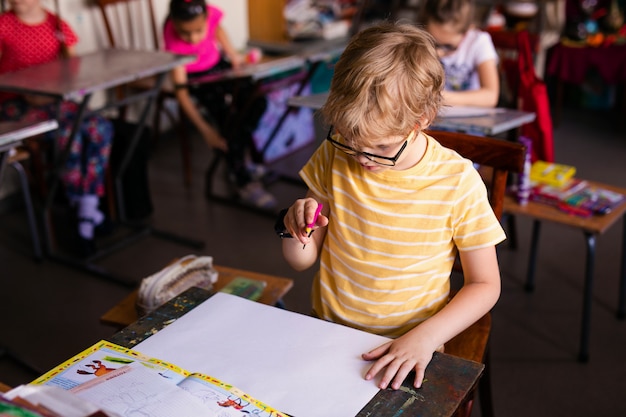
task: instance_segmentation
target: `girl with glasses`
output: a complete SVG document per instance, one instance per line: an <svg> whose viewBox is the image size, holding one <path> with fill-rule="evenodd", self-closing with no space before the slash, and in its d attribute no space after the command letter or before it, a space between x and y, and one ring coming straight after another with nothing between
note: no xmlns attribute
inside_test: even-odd
<svg viewBox="0 0 626 417"><path fill-rule="evenodd" d="M420 6L419 22L435 39L437 52L444 67L446 78L444 97L444 105L459 105L493 107L497 105L499 97L499 78L497 66L498 57L490 35L474 27L474 0L425 0Z"/></svg>
<svg viewBox="0 0 626 417"><path fill-rule="evenodd" d="M391 341L363 354L363 359L372 363L364 378L375 380L381 389L398 389L410 371L416 371L414 386L421 387L425 369L434 352L489 311L500 295L500 278L495 246L506 237L491 208L484 183L470 161L441 145L424 131L436 116L442 101L444 75L432 36L413 25L384 23L364 30L353 37L336 65L328 99L321 112L332 126L326 139L299 173L308 187L307 195L282 211L276 225L276 232L283 237L282 250L288 264L300 271L319 264L313 283L312 300L314 314L322 319L390 337ZM465 281L462 289L449 301L451 269L458 252L461 259Z"/></svg>

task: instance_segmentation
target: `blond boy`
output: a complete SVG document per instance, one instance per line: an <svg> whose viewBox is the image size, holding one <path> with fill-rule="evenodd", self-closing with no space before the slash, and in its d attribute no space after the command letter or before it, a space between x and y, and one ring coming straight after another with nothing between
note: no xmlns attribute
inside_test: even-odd
<svg viewBox="0 0 626 417"><path fill-rule="evenodd" d="M320 318L393 338L390 342L364 354L362 359L373 362L365 379L379 379L379 388L398 388L411 370L416 371L414 386L421 387L425 369L435 351L490 310L500 295L500 277L494 246L506 237L489 205L484 185L471 162L439 144L424 132L436 115L441 102L444 77L432 37L426 32L411 25L384 23L360 32L350 42L336 66L328 100L321 111L331 126L327 139L301 170L301 176L309 188L305 198L296 200L283 214L284 231L295 238L282 240L284 258L295 270L306 270L320 261L320 268L315 277L312 295L314 313ZM458 250L463 267L465 284L449 302L450 272ZM311 235L307 234L306 225L313 222L316 209L320 203L324 206Z"/></svg>

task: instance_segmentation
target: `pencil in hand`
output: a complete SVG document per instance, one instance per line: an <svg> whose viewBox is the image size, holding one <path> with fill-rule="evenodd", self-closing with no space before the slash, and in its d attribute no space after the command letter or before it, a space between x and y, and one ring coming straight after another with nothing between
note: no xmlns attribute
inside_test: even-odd
<svg viewBox="0 0 626 417"><path fill-rule="evenodd" d="M314 218L312 223L307 224L305 231L307 233L307 237L309 237L310 238L314 230L315 229L313 229L315 225L323 207L323 204L319 203L315 212ZM305 243L303 246L303 250L305 249L306 245Z"/></svg>

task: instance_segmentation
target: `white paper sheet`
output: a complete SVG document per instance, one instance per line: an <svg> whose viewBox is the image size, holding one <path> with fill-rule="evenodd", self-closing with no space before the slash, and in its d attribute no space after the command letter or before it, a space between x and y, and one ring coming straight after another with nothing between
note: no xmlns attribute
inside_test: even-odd
<svg viewBox="0 0 626 417"><path fill-rule="evenodd" d="M386 342L386 338L251 301L230 294L218 293L169 326L137 345L134 349L147 355L171 362L189 371L205 373L232 385L275 408L297 417L346 417L356 415L378 391L375 381L366 381L363 376L371 364L362 360L360 355Z"/></svg>

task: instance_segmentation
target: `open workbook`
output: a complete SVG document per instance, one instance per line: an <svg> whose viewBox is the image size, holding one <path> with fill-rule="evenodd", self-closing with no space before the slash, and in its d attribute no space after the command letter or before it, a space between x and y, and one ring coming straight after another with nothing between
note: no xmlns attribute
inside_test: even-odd
<svg viewBox="0 0 626 417"><path fill-rule="evenodd" d="M240 416L244 414L269 417L286 417L287 415L250 396L233 386L211 376L190 372L172 364L105 341L101 341L38 378L31 384L54 386L62 388L108 412L116 413L121 416L132 415L148 415L152 417L190 416Z"/></svg>

